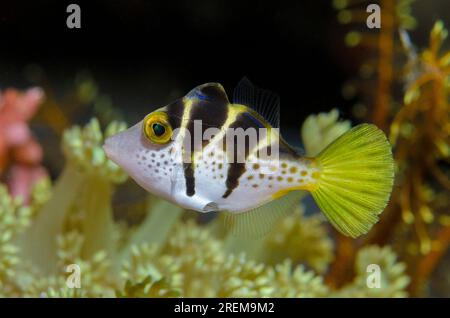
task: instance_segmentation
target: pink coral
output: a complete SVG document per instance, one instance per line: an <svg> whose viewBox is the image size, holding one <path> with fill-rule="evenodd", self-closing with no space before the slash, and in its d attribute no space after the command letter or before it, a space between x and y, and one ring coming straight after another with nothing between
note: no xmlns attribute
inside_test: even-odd
<svg viewBox="0 0 450 318"><path fill-rule="evenodd" d="M43 91L39 88L32 88L23 92L13 89L7 89L0 93L0 177L4 179L8 185L10 191L13 196L20 196L27 202L32 185L39 179L47 175L46 171L40 164L42 160L43 154L41 146L35 139L28 125L28 121L32 118L37 111L43 99L44 95Z"/></svg>

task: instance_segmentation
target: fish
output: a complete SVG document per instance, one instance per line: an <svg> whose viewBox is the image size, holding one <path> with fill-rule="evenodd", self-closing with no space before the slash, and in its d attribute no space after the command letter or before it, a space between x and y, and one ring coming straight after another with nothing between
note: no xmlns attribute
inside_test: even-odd
<svg viewBox="0 0 450 318"><path fill-rule="evenodd" d="M235 88L231 103L222 85L218 83L208 83L197 86L184 96L167 105L152 111L132 127L106 139L103 147L107 157L121 167L144 189L184 208L204 213L213 212L225 212L227 225L250 232L252 227L259 227L266 231L284 214L276 206L293 206L298 193L305 191L310 193L320 209L335 228L343 234L354 238L367 233L376 222L388 203L394 180L394 164L391 147L384 133L373 124L363 123L352 128L334 141L315 157L307 157L283 140L279 130L280 99L278 95L254 85L244 77Z"/></svg>

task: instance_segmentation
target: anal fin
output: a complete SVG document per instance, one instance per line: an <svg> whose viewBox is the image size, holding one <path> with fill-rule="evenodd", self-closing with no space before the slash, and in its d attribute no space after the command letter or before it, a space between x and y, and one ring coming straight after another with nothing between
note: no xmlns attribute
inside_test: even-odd
<svg viewBox="0 0 450 318"><path fill-rule="evenodd" d="M299 202L303 195L302 191L293 191L278 199L274 200L262 206L243 213L239 213L223 212L223 220L225 228L230 234L244 238L258 238L263 236L270 232L270 231L280 219L292 212L294 208Z"/></svg>

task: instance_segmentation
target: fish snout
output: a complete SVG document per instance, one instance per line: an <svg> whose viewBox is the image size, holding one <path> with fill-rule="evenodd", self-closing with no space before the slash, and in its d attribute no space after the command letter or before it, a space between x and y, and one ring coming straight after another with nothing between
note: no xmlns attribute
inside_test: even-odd
<svg viewBox="0 0 450 318"><path fill-rule="evenodd" d="M107 157L113 161L116 162L118 158L117 159L117 154L118 142L116 137L115 136L111 136L106 139L103 145L103 149Z"/></svg>

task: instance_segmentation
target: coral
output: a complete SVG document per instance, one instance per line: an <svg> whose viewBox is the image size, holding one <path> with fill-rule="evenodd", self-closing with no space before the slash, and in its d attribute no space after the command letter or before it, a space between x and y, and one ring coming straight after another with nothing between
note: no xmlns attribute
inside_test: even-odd
<svg viewBox="0 0 450 318"><path fill-rule="evenodd" d="M230 255L225 261L219 275L217 282L218 289L217 294L218 297L270 297L273 293L274 286L271 280L271 273L268 267L264 264L258 264L252 260L247 260L244 254L239 255Z"/></svg>
<svg viewBox="0 0 450 318"><path fill-rule="evenodd" d="M397 257L390 247L381 248L377 246L368 246L363 248L358 252L355 265L356 275L354 281L344 287L340 290L336 292L336 296L341 297L406 297L407 293L405 290L408 285L410 280L405 272L406 268L405 264L397 261ZM368 270L371 263L379 267L381 271L380 276L380 287L369 288L368 283Z"/></svg>
<svg viewBox="0 0 450 318"><path fill-rule="evenodd" d="M82 255L89 258L98 250L104 249L107 253L111 253L113 249L115 228L112 215L111 201L113 184L123 182L127 177L113 162L107 160L102 148L104 137L96 120L92 120L85 128L75 127L67 131L64 135L62 147L67 159L65 168L52 190L51 198L43 205L35 219L33 227L25 233L27 242L33 242L24 246L24 251L41 270L48 273L55 271L57 251L55 238L60 234L62 229L71 230L71 220L78 219L78 227L82 228L84 239L82 250ZM113 123L107 127L105 137L125 128L123 124Z"/></svg>
<svg viewBox="0 0 450 318"><path fill-rule="evenodd" d="M173 257L179 265L181 270L184 274L183 283L184 295L191 296L195 295L207 297L212 295L213 286L208 281L211 276L222 270L224 256L222 252L223 246L221 242L216 239L208 232L196 226L194 222L191 221L186 223L178 223L173 229L173 235L169 235L163 249L167 253L173 256Z"/></svg>
<svg viewBox="0 0 450 318"><path fill-rule="evenodd" d="M448 170L443 162L448 161L450 150L450 142L448 129L449 115L449 99L450 51L441 53L443 42L448 34L442 22L437 21L430 33L429 47L420 53L409 72L411 76L407 77L405 94L403 100L403 104L395 116L391 125L391 141L395 146L394 156L398 164L399 188L396 203L390 212L392 216L401 216L397 218L403 220L397 226L409 240L406 258L417 266L410 266L411 276L413 280L410 288L413 293L418 293L422 291L424 281L428 278L440 258L444 255L450 244L450 228L446 220L449 216L448 212L450 184Z"/></svg>
<svg viewBox="0 0 450 318"><path fill-rule="evenodd" d="M138 246L134 244L131 248L130 258L124 261L121 270L121 278L128 282L140 282L139 285L146 281L145 286L151 282L146 282L149 277L154 281L160 281L164 279L165 283L171 286L175 289L181 289L183 282L183 276L180 272L180 266L179 262L174 262L174 257L170 255L159 255L159 245L154 245L150 246L144 243Z"/></svg>
<svg viewBox="0 0 450 318"><path fill-rule="evenodd" d="M163 278L159 280L153 280L151 276L149 276L141 282L133 284L129 281L126 282L125 286L123 291L117 293L117 297L138 298L169 298L178 297L180 293L166 282L167 281Z"/></svg>
<svg viewBox="0 0 450 318"><path fill-rule="evenodd" d="M329 289L324 282L323 277L319 276L312 271L306 271L302 265L294 267L291 260L288 259L283 262L276 265L272 270L275 287L274 297L305 297L309 298L314 297L326 297L330 294Z"/></svg>
<svg viewBox="0 0 450 318"><path fill-rule="evenodd" d="M14 295L20 287L18 285L16 268L20 266L19 248L16 241L18 237L30 223L32 211L29 207L23 205L20 198L15 198L11 197L6 188L6 187L0 184L0 270L0 293L4 295L12 294Z"/></svg>
<svg viewBox="0 0 450 318"><path fill-rule="evenodd" d="M54 275L42 276L42 273L37 272L30 278L30 283L24 286L22 296L29 297L109 297L114 296L113 290L116 286L114 279L108 272L109 264L106 260L106 254L99 252L90 261L74 260L74 264L78 265L80 269L80 288L72 288L67 285L70 273L63 271ZM67 269L65 265L62 269Z"/></svg>
<svg viewBox="0 0 450 318"><path fill-rule="evenodd" d="M8 89L0 93L0 178L5 179L7 183L9 190L14 196L21 196L26 203L28 201L31 189L35 182L47 175L46 171L41 165L43 154L42 148L35 139L28 125L28 123L37 111L43 99L44 95L41 89L37 88L33 88L23 92L12 89Z"/></svg>
<svg viewBox="0 0 450 318"><path fill-rule="evenodd" d="M301 129L302 138L306 153L310 156L315 156L329 144L352 127L349 121L338 122L339 113L337 109L334 109L327 113L321 113L317 115L310 115L304 122Z"/></svg>
<svg viewBox="0 0 450 318"><path fill-rule="evenodd" d="M68 165L73 165L76 169L81 170L87 174L91 174L115 183L123 182L126 178L124 172L115 164L111 161L107 159L102 147L104 139L126 128L125 124L117 122L112 122L106 129L104 137L100 129L99 122L94 119L87 126L82 129L76 126L71 129L66 131L63 135L63 151L68 161Z"/></svg>
<svg viewBox="0 0 450 318"><path fill-rule="evenodd" d="M362 246L375 244L380 245L391 244L397 253L407 264L408 274L412 278L407 290L413 296L425 295L427 283L441 260L446 254L450 245L450 230L448 219L449 194L450 186L447 165L449 156L450 142L448 136L449 109L448 102L450 52L443 50L447 32L442 21L437 21L430 32L428 48L416 50L406 30L415 27L416 21L411 15L411 1L381 1L383 27L379 30L373 30L362 32L353 29L347 34L346 39L358 40L348 42L370 53L369 59L360 63L360 74L366 84L375 78L376 90L367 90L368 86L359 86L359 97L354 110L364 108L361 104L373 105L373 112L360 114L388 131L396 163L396 184L388 206L381 216L380 221L361 242L352 242L340 236L337 237L336 256L328 276L328 282L335 287L340 287L352 280L355 275L346 270L355 260L358 249ZM365 4L338 0L333 2L338 11L338 20L345 25L367 16L358 13ZM345 86L343 92L350 99L356 96L355 84ZM395 30L399 27L400 31L398 37Z"/></svg>
<svg viewBox="0 0 450 318"><path fill-rule="evenodd" d="M324 273L333 258L333 242L327 235L327 230L323 223L324 221L322 215L316 215L309 217L304 217L302 208L297 208L292 214L281 220L267 236L264 251L265 262L272 264L277 264L287 258L296 263L303 263L308 265L317 272Z"/></svg>
<svg viewBox="0 0 450 318"><path fill-rule="evenodd" d="M346 84L343 90L344 97L351 99L359 92L363 93L363 98L354 107L355 116L362 117L367 114L369 109L373 110L370 115L374 123L378 126L387 129L389 113L393 103L392 97L394 85L398 79L396 75L400 70L394 61L398 58L400 44L396 37L397 30L407 30L415 28L416 20L411 14L413 0L383 0L379 1L382 27L378 29L370 29L366 27L366 20L368 16L367 7L373 2L367 1L341 0L334 0L333 4L338 13L337 17L339 22L347 27L345 38L346 45L354 49L364 50L369 57L359 64L359 78Z"/></svg>

